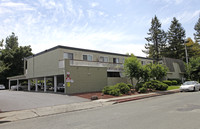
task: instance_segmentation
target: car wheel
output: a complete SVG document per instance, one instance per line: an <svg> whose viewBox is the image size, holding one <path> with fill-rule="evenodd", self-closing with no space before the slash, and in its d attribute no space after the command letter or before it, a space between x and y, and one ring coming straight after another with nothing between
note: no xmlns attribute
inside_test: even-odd
<svg viewBox="0 0 200 129"><path fill-rule="evenodd" d="M193 90L195 93L195 86Z"/></svg>

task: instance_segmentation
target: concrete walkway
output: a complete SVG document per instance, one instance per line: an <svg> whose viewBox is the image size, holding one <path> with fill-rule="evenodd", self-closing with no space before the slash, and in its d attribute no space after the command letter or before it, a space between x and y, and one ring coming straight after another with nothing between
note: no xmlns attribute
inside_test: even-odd
<svg viewBox="0 0 200 129"><path fill-rule="evenodd" d="M93 108L106 106L114 104L119 103L136 100L141 99L158 96L163 95L165 95L179 92L179 90L172 90L170 91L163 91L146 94L142 94L129 96L121 97L106 99L102 99L94 101L77 103L62 105L45 107L41 108L30 109L28 110L14 111L10 112L0 113L0 123L9 122L26 119L37 117L62 113L70 112L74 111L90 109Z"/></svg>

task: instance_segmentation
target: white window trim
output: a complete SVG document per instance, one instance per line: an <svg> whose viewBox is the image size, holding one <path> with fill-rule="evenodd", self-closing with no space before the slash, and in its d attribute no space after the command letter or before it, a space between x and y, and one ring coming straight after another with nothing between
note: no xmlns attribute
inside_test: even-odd
<svg viewBox="0 0 200 129"><path fill-rule="evenodd" d="M85 61L91 61L89 60L85 60L83 59L83 55L91 56L92 58L91 62L92 60L93 62L93 55L87 54L82 54L82 60ZM88 58L87 57L87 59L88 59Z"/></svg>
<svg viewBox="0 0 200 129"><path fill-rule="evenodd" d="M100 61L100 57L107 58L108 60L106 63L109 62L109 58L108 56L99 56L99 62L102 62L102 61ZM106 61L103 61L103 63L104 62Z"/></svg>

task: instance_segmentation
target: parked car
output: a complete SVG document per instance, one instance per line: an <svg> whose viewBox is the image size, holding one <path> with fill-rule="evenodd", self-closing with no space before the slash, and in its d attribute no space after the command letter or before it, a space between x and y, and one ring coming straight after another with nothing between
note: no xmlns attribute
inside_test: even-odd
<svg viewBox="0 0 200 129"><path fill-rule="evenodd" d="M0 90L4 90L5 88L6 87L2 84L0 84Z"/></svg>
<svg viewBox="0 0 200 129"><path fill-rule="evenodd" d="M180 91L182 92L183 91L199 91L200 87L200 83L199 83L196 81L188 81L184 82L180 87Z"/></svg>
<svg viewBox="0 0 200 129"><path fill-rule="evenodd" d="M57 87L57 91L62 91L62 93L65 89L65 87L63 83L58 83Z"/></svg>
<svg viewBox="0 0 200 129"><path fill-rule="evenodd" d="M18 86L18 90L27 90L28 88L28 86L27 85L23 85L19 84ZM17 90L17 85L13 85L15 86L11 86L11 90Z"/></svg>

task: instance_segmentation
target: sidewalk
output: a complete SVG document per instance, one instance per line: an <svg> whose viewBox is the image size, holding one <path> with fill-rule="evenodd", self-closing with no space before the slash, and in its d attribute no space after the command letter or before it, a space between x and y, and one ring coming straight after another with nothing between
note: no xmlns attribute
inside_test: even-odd
<svg viewBox="0 0 200 129"><path fill-rule="evenodd" d="M136 100L152 97L170 94L177 93L179 92L179 89L177 90L163 91L145 94L141 94L129 96L120 97L107 99L102 99L94 101L88 102L76 103L64 105L54 106L39 108L32 109L28 110L15 111L9 112L0 113L0 124L2 123L15 121L39 117L50 115L63 113L76 111L90 109L98 107L101 107L110 105L124 102Z"/></svg>

